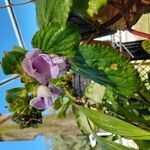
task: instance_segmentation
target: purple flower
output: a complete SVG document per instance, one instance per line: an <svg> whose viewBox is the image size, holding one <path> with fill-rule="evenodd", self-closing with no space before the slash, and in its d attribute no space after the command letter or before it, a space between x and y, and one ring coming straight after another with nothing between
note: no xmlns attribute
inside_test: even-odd
<svg viewBox="0 0 150 150"><path fill-rule="evenodd" d="M53 101L54 101L59 98L60 98L60 97L64 92L64 90L60 88L55 86L56 85L50 84L48 86L50 90L52 93L52 97Z"/></svg>
<svg viewBox="0 0 150 150"><path fill-rule="evenodd" d="M26 56L22 62L22 66L24 70L29 76L33 77L39 81L39 82L43 84L47 84L50 79L52 79L56 78L61 75L62 75L67 72L68 66L67 61L65 57L60 57L55 55L51 55L43 54L42 53L40 49L34 49L33 51L29 52L27 52Z"/></svg>
<svg viewBox="0 0 150 150"><path fill-rule="evenodd" d="M31 106L37 109L42 110L49 109L52 105L52 101L50 97L37 97L33 99L30 101L30 106Z"/></svg>
<svg viewBox="0 0 150 150"><path fill-rule="evenodd" d="M37 91L36 90L37 97L36 97L30 101L30 106L31 106L37 109L42 110L48 109L53 106L53 102L57 99L61 97L60 96L65 92L63 90L53 85L49 85L51 86L49 87L43 85L39 85L41 86L38 86Z"/></svg>

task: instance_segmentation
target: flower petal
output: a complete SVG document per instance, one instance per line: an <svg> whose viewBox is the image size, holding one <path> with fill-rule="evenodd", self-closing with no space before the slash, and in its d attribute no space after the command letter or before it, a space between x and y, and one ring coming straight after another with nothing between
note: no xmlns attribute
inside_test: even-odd
<svg viewBox="0 0 150 150"><path fill-rule="evenodd" d="M42 54L38 55L41 56L50 66L54 64L53 63L52 60L50 56L46 54Z"/></svg>
<svg viewBox="0 0 150 150"><path fill-rule="evenodd" d="M51 97L52 94L50 90L47 86L43 85L39 85L41 86L38 86L37 91L36 90L37 97Z"/></svg>
<svg viewBox="0 0 150 150"><path fill-rule="evenodd" d="M53 79L57 77L59 74L59 67L56 65L54 65L50 67L51 75L51 76Z"/></svg>
<svg viewBox="0 0 150 150"><path fill-rule="evenodd" d="M32 64L34 70L36 70L35 74L34 75L34 76L40 83L45 84L48 82L51 77L50 67L48 63L41 57L39 57L33 61Z"/></svg>
<svg viewBox="0 0 150 150"><path fill-rule="evenodd" d="M48 86L50 89L52 93L52 100L54 101L59 98L60 98L60 97L64 92L64 90L60 88L55 86L56 85L50 84Z"/></svg>
<svg viewBox="0 0 150 150"><path fill-rule="evenodd" d="M37 109L42 110L49 109L52 105L52 101L50 97L37 97L33 99L30 101L30 106L31 106Z"/></svg>
<svg viewBox="0 0 150 150"><path fill-rule="evenodd" d="M52 57L52 62L57 65L58 65L59 69L62 70L66 68L66 58L64 57L54 56L56 57Z"/></svg>
<svg viewBox="0 0 150 150"><path fill-rule="evenodd" d="M44 108L49 109L53 104L52 99L49 97L44 97L45 105L46 107Z"/></svg>
<svg viewBox="0 0 150 150"><path fill-rule="evenodd" d="M25 72L30 76L34 77L35 70L32 68L32 63L30 59L29 58L25 58L22 62L22 66Z"/></svg>
<svg viewBox="0 0 150 150"><path fill-rule="evenodd" d="M33 50L26 53L26 58L34 59L40 55L38 54L41 54L42 53L40 49L35 48L34 50L33 48Z"/></svg>
<svg viewBox="0 0 150 150"><path fill-rule="evenodd" d="M43 97L37 97L33 99L30 101L30 106L31 106L38 109L42 110L46 109L46 107L45 102Z"/></svg>

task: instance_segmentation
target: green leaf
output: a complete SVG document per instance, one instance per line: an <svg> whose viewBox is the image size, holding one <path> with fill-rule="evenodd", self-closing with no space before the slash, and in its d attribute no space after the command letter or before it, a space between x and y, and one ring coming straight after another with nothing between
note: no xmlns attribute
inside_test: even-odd
<svg viewBox="0 0 150 150"><path fill-rule="evenodd" d="M15 51L11 51L13 52L8 52L4 53L4 55L2 59L2 67L3 71L6 75L13 74L21 74L23 72L22 68L21 63L25 56L25 55L26 54Z"/></svg>
<svg viewBox="0 0 150 150"><path fill-rule="evenodd" d="M25 112L23 111L27 108L25 107L28 107L29 103L28 97L26 89L22 88L13 88L15 89L11 89L7 91L6 92L6 101L7 101L9 105L9 109L11 112L15 112L20 113Z"/></svg>
<svg viewBox="0 0 150 150"><path fill-rule="evenodd" d="M93 131L95 127L95 125L93 124L94 123L90 121L87 117L88 116L86 116L80 111L76 109L75 112L75 113L77 124L81 131L82 132L87 135L89 135L93 133L92 129Z"/></svg>
<svg viewBox="0 0 150 150"><path fill-rule="evenodd" d="M33 98L29 91L28 91L27 87L25 88L14 88L6 91L6 100L8 103L8 107L10 112L14 112L13 113L11 117L12 120L19 124L21 128L29 127L33 127L37 126L37 125L42 123L42 118L41 111L38 110L34 108L29 105L30 100ZM29 90L33 90L32 88Z"/></svg>
<svg viewBox="0 0 150 150"><path fill-rule="evenodd" d="M77 66L77 69L75 68L78 72L100 84L107 86L107 85L111 86L117 94L129 97L133 96L133 94L138 91L140 87L139 80L139 76L133 65L123 58L119 52L117 52L110 47L103 45L81 45L79 49L80 54L73 60L73 64L75 61L75 66ZM98 80L103 80L104 82L102 83L98 82ZM89 73L90 71L91 69L91 74ZM96 73L97 75L94 74Z"/></svg>
<svg viewBox="0 0 150 150"><path fill-rule="evenodd" d="M105 91L105 87L92 81L91 81L89 85L86 87L85 92L85 97L86 97L97 103L102 103L102 101Z"/></svg>
<svg viewBox="0 0 150 150"><path fill-rule="evenodd" d="M145 51L150 54L150 39L148 40L146 40L142 42L142 46Z"/></svg>
<svg viewBox="0 0 150 150"><path fill-rule="evenodd" d="M150 72L148 72L148 82L150 85Z"/></svg>
<svg viewBox="0 0 150 150"><path fill-rule="evenodd" d="M107 0L89 0L89 3L88 1L89 6L87 10L88 14L92 17L93 17L93 15L98 13L98 11L101 7L106 5L107 4Z"/></svg>
<svg viewBox="0 0 150 150"><path fill-rule="evenodd" d="M71 63L72 69L75 72L83 76L84 77L88 78L96 82L97 83L98 83L105 86L109 85L113 87L115 87L115 83L114 85L112 82L103 71L100 71L89 66L86 62L84 58L79 54L77 55L72 59L69 62Z"/></svg>
<svg viewBox="0 0 150 150"><path fill-rule="evenodd" d="M72 4L72 0L36 0L36 6L37 20L40 27L45 26L46 26L50 23L53 22L57 22L63 26L64 25L65 25L68 18L69 12L70 12L70 8Z"/></svg>
<svg viewBox="0 0 150 150"><path fill-rule="evenodd" d="M107 139L105 139L96 135L95 136L101 149L104 150L131 150L131 149L120 144L114 142Z"/></svg>
<svg viewBox="0 0 150 150"><path fill-rule="evenodd" d="M62 107L63 103L62 99L57 99L59 100L55 100L54 105L54 109L57 110L58 110Z"/></svg>
<svg viewBox="0 0 150 150"><path fill-rule="evenodd" d="M135 142L138 146L140 150L150 150L150 141L139 140L135 140Z"/></svg>
<svg viewBox="0 0 150 150"><path fill-rule="evenodd" d="M61 107L59 112L58 115L60 118L64 118L66 115L66 113L71 103L69 100L64 104L61 106L63 107Z"/></svg>
<svg viewBox="0 0 150 150"><path fill-rule="evenodd" d="M105 130L112 133L123 136L124 137L132 139L137 139L150 140L150 132L144 130L132 125L121 120L113 117L111 116L106 115L99 111L95 111L88 108L80 107L79 109L93 122L96 126Z"/></svg>
<svg viewBox="0 0 150 150"><path fill-rule="evenodd" d="M142 97L143 98L145 98L143 99L149 102L150 102L150 90L148 90L143 84L143 88L139 91L141 92L139 92Z"/></svg>
<svg viewBox="0 0 150 150"><path fill-rule="evenodd" d="M76 13L81 14L85 16L88 16L87 12L88 6L88 4L89 0L73 0L72 10L75 12L78 12Z"/></svg>
<svg viewBox="0 0 150 150"><path fill-rule="evenodd" d="M15 102L16 98L25 98L27 94L27 91L23 88L12 88L14 89L7 90L6 93L6 98L5 98L8 103L13 103L14 100Z"/></svg>
<svg viewBox="0 0 150 150"><path fill-rule="evenodd" d="M27 51L26 50L19 46L15 45L14 47L13 45L12 51L18 52L21 53L26 54Z"/></svg>
<svg viewBox="0 0 150 150"><path fill-rule="evenodd" d="M140 125L146 128L148 128L150 126L150 122L149 120L145 120L141 115L141 114L139 115L134 107L134 110L131 110L127 108L127 106L122 105L122 106L118 104L115 105L117 106L113 106L110 101L104 103L103 101L103 104L108 110L113 112L118 114L116 115L118 116L125 119L126 120L130 121L130 123L132 123L136 125ZM131 106L131 105L132 104L128 105Z"/></svg>
<svg viewBox="0 0 150 150"><path fill-rule="evenodd" d="M69 25L68 25L64 28L63 28L58 24L50 24L50 25L46 27L39 30L34 36L32 40L32 44L34 48L40 48L45 53L51 54L55 54L67 56L71 56L74 55L75 51L74 52L74 47L78 45L80 41L80 36L79 34L73 26Z"/></svg>

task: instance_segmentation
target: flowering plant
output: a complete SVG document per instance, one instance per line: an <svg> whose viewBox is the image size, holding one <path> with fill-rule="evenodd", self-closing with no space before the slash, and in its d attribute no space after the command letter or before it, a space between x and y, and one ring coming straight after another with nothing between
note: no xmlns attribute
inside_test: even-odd
<svg viewBox="0 0 150 150"><path fill-rule="evenodd" d="M24 87L11 89L6 92L6 100L8 103L8 107L12 113L12 119L18 123L19 123L21 128L30 127L36 127L42 123L42 112L46 109L54 109L58 111L58 117L65 117L68 109L71 105L79 127L84 134L92 134L99 139L95 134L99 127L116 135L116 137L120 136L136 140L150 140L150 132L145 130L149 130L149 120L145 119L144 113L140 115L140 111L135 104L142 106L149 114L149 108L146 103L149 103L149 92L145 87L143 83L140 79L138 73L131 64L110 46L105 45L90 41L85 44L80 43L80 33L76 27L69 22L68 17L71 7L74 5L72 0L59 0L56 2L52 0L37 0L36 3L37 18L39 26L39 29L33 37L32 42L33 50L27 51L17 46L10 52L5 53L2 60L2 67L5 74L19 74L22 84L23 82ZM74 73L89 79L90 80L82 94L79 94L73 86L73 75ZM96 4L96 10L92 7L93 1L90 1L88 11L92 15L98 11L98 9L107 4L107 0ZM116 147L113 141L106 140L102 138L101 141L111 148L112 145ZM121 146L122 150L127 148ZM59 9L55 6L60 6L60 9Z"/></svg>

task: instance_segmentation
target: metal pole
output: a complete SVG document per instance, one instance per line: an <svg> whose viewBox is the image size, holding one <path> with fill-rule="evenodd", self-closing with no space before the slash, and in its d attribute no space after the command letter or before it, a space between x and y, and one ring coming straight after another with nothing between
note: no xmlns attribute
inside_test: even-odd
<svg viewBox="0 0 150 150"><path fill-rule="evenodd" d="M18 24L14 11L12 7L11 6L10 0L5 0L5 4L8 5L10 5L10 7L7 7L8 13L13 27L17 40L20 47L25 48L23 38Z"/></svg>

